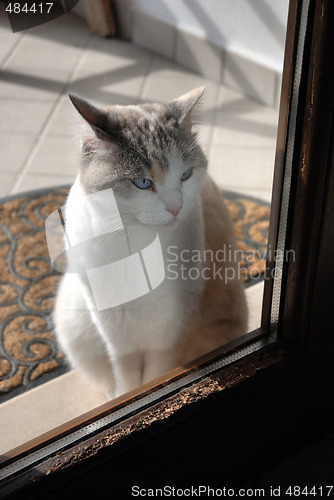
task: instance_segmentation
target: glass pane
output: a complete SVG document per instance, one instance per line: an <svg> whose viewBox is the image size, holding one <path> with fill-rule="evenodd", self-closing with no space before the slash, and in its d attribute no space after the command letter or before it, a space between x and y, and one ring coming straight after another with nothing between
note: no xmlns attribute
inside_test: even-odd
<svg viewBox="0 0 334 500"><path fill-rule="evenodd" d="M1 2L0 47L1 155L0 270L1 374L0 382L1 454L116 397L259 327L261 316L266 250L288 4L288 0L220 0L114 1L114 12L102 13L110 22L99 26L80 1L73 11L41 25L13 33L5 7ZM76 177L80 163L80 176L65 208L69 188ZM113 34L112 18L117 19L117 38L104 36ZM87 17L103 36L93 33L88 29ZM61 282L56 316L52 315L56 294ZM61 343L56 342L53 328L56 321ZM80 369L70 369L70 360Z"/></svg>

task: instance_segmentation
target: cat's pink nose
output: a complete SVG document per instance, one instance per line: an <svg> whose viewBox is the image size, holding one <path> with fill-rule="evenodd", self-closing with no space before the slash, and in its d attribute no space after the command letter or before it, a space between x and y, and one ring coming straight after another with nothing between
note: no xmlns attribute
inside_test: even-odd
<svg viewBox="0 0 334 500"><path fill-rule="evenodd" d="M179 213L182 207L181 203L180 205L167 206L166 209L168 211L174 215L175 216Z"/></svg>

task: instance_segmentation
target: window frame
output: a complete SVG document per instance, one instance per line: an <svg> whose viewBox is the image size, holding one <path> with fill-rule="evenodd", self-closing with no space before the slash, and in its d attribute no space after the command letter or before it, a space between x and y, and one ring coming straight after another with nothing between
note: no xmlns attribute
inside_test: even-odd
<svg viewBox="0 0 334 500"><path fill-rule="evenodd" d="M334 414L326 394L334 385L331 355L334 351L334 326L330 311L330 286L334 281L328 260L334 249L334 237L329 233L334 224L334 132L333 109L334 68L331 62L331 51L334 44L334 6L332 0L310 0L307 20L295 125L291 171L291 184L287 217L285 246L295 252L295 259L283 263L279 322L272 326L271 319L273 282L266 280L261 328L201 358L184 370L178 369L161 378L91 412L11 452L3 466L15 467L18 460L26 460L26 467L3 482L3 497L59 498L62 493L96 493L97 483L101 496L105 491L109 498L118 498L130 493L130 485L193 484L225 484L247 480L331 427ZM290 0L278 133L269 239L270 248L276 248L282 205L282 187L284 183L296 63L303 8L308 0ZM76 431L84 433L81 441L68 444L62 450L29 465L29 457ZM117 412L121 415L117 420L84 436L86 426ZM275 262L268 259L268 271L272 272ZM124 485L124 470L128 478Z"/></svg>

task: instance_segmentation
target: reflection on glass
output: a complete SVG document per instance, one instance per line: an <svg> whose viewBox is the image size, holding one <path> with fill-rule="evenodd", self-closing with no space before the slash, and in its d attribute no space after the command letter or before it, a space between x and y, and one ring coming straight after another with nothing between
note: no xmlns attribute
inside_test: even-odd
<svg viewBox="0 0 334 500"><path fill-rule="evenodd" d="M13 34L4 11L1 17L1 36L6 42L1 61L3 74L0 88L2 144L1 180L2 196L15 195L1 204L2 252L0 309L1 331L1 417L5 431L0 440L2 453L108 400L257 327L260 323L266 244L274 160L280 83L288 2L252 1L187 1L151 3L127 2L115 2L121 39L104 39L90 33L85 20L71 13L40 27ZM59 334L61 349L54 340L54 320L61 331L68 318L68 335ZM73 185L80 162L80 178L67 201L67 189L58 189L62 185ZM47 234L56 238L54 257L48 250L45 233L45 220ZM56 317L52 316L57 288L66 265L58 300ZM131 106L106 115L105 106ZM79 369L69 371L69 358ZM77 281L83 268L85 279ZM77 14L84 15L79 2ZM206 169L216 186L207 179ZM138 103L149 103L143 107L134 107Z"/></svg>

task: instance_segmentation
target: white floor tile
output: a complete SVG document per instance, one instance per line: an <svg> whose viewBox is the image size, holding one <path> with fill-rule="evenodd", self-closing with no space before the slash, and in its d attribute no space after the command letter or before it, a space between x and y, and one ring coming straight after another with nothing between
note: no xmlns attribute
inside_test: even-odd
<svg viewBox="0 0 334 500"><path fill-rule="evenodd" d="M0 172L0 197L4 197L8 195L11 191L17 179L17 175L1 171Z"/></svg>
<svg viewBox="0 0 334 500"><path fill-rule="evenodd" d="M46 175L30 173L26 173L17 178L15 185L13 182L13 186L10 192L14 194L28 191L42 188L55 187L67 185L71 185L75 180L75 176L65 175L54 176L50 175Z"/></svg>
<svg viewBox="0 0 334 500"><path fill-rule="evenodd" d="M174 99L189 91L199 87L205 86L206 88L200 103L198 114L200 122L205 123L212 123L213 119L213 113L215 106L218 84L215 83L201 76L191 72L174 63L160 58L155 58L151 67L150 72L146 80L142 95L142 100L153 101L165 101Z"/></svg>
<svg viewBox="0 0 334 500"><path fill-rule="evenodd" d="M14 34L5 32L0 30L0 66L4 61L4 60L8 58L9 57L13 49L16 45L18 40L19 40L19 37L15 37Z"/></svg>
<svg viewBox="0 0 334 500"><path fill-rule="evenodd" d="M251 61L230 51L226 53L225 63L222 82L227 85L238 89L242 92L272 107L276 105L276 97L275 93L277 76L276 72L261 65L257 65L255 61Z"/></svg>
<svg viewBox="0 0 334 500"><path fill-rule="evenodd" d="M225 146L213 146L210 151L210 171L212 176L219 184L227 189L247 188L265 190L270 190L272 185L274 158L275 153L272 149L243 147L238 148Z"/></svg>
<svg viewBox="0 0 334 500"><path fill-rule="evenodd" d="M263 112L274 113L277 115L277 110L258 101L254 99L249 97L240 91L236 90L224 85L221 85L219 91L217 102L217 107L223 112L231 112L246 115L254 113L258 113L261 109Z"/></svg>
<svg viewBox="0 0 334 500"><path fill-rule="evenodd" d="M0 170L9 173L19 173L28 157L37 140L37 135L31 135L20 133L16 133L2 132L0 135L0 147L1 153L0 166Z"/></svg>
<svg viewBox="0 0 334 500"><path fill-rule="evenodd" d="M34 70L30 72L28 69L24 70L18 67L12 67L12 68L2 70L0 86L0 99L15 99L19 101L26 99L36 101L56 101L64 89L64 81L61 79L67 79L67 74L63 75L59 73L55 73L52 76L44 70Z"/></svg>
<svg viewBox="0 0 334 500"><path fill-rule="evenodd" d="M94 391L76 371L73 370L23 394L2 403L0 408L1 414L2 429L7 429L6 433L2 433L0 441L0 454L5 455L5 453L18 446L23 444L60 425L85 413L106 402L106 398L98 392Z"/></svg>
<svg viewBox="0 0 334 500"><path fill-rule="evenodd" d="M77 112L71 102L67 94L60 99L60 100L57 104L53 113L48 123L47 133L51 135L63 135L69 137L74 137L79 127L80 120Z"/></svg>
<svg viewBox="0 0 334 500"><path fill-rule="evenodd" d="M28 172L37 173L44 175L68 176L76 173L78 164L79 152L78 144L74 141L72 137L57 135L47 135L40 143L34 155L28 168Z"/></svg>
<svg viewBox="0 0 334 500"><path fill-rule="evenodd" d="M146 66L151 58L151 54L144 50L134 46L126 42L112 39L104 39L97 37L93 37L80 64L77 77L84 78L90 78L97 74L108 74L108 72L113 72L117 75L122 69L131 67L134 74L146 74Z"/></svg>
<svg viewBox="0 0 334 500"><path fill-rule="evenodd" d="M21 70L28 70L29 74L33 73L33 70L44 70L45 74L49 77L57 72L63 75L71 73L82 52L82 47L65 46L60 42L49 40L42 40L38 37L26 36L6 65L7 70L18 68ZM62 57L62 53L65 48L66 56Z"/></svg>
<svg viewBox="0 0 334 500"><path fill-rule="evenodd" d="M241 94L221 86L218 99L212 143L219 145L259 147L275 148L277 131L278 113L275 109L262 105L251 99L247 98Z"/></svg>
<svg viewBox="0 0 334 500"><path fill-rule="evenodd" d="M239 147L263 147L275 149L277 127L271 124L266 123L265 117L263 117L260 112L258 116L253 116L250 118L233 114L218 114L218 124L215 125L213 130L212 143L216 145L223 145Z"/></svg>
<svg viewBox="0 0 334 500"><path fill-rule="evenodd" d="M21 98L17 99L5 97L0 98L0 131L10 133L22 133L33 134L40 133L50 114L54 105L53 101L37 101L27 100L25 95L21 93Z"/></svg>
<svg viewBox="0 0 334 500"><path fill-rule="evenodd" d="M132 104L138 102L140 92L149 69L152 56L145 51L135 48L132 52L130 46L132 45L114 40L102 40L95 37L80 64L74 78L67 90L93 100L101 105L124 104Z"/></svg>

